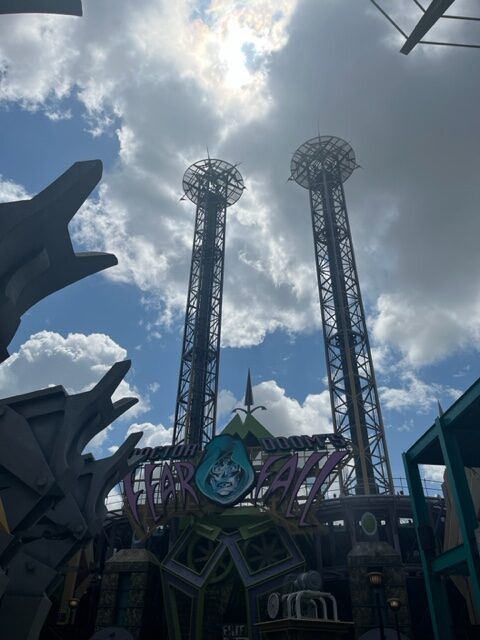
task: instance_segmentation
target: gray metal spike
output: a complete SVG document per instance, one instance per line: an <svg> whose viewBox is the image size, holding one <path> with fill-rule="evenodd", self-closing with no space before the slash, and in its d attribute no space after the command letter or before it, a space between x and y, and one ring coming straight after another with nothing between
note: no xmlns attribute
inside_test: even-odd
<svg viewBox="0 0 480 640"><path fill-rule="evenodd" d="M101 179L103 171L103 163L99 160L90 160L75 163L53 182L31 199L33 209L43 209L47 206L54 207L63 218L65 222L69 222L73 216L90 194Z"/></svg>
<svg viewBox="0 0 480 640"><path fill-rule="evenodd" d="M115 255L103 252L84 252L75 254L75 261L72 265L72 269L75 273L75 281L79 280L116 265L118 264L118 260ZM70 277L66 284L70 283L71 279Z"/></svg>
<svg viewBox="0 0 480 640"><path fill-rule="evenodd" d="M247 410L251 409L251 408L254 404L253 394L251 381L250 370L249 368L248 370L245 397L244 404L247 408Z"/></svg>
<svg viewBox="0 0 480 640"><path fill-rule="evenodd" d="M113 394L128 372L131 366L131 360L128 359L114 364L95 386L92 390L88 392L91 396L98 397L102 397L102 396L110 398Z"/></svg>
<svg viewBox="0 0 480 640"><path fill-rule="evenodd" d="M68 441L66 448L69 463L73 464L72 458L81 453L91 439L138 402L138 398L123 398L113 404L111 398L131 366L131 360L126 360L114 364L98 383L89 391L69 398L67 411L71 414L71 418L64 420L68 426L69 432L65 434Z"/></svg>
<svg viewBox="0 0 480 640"><path fill-rule="evenodd" d="M41 299L73 282L118 263L114 255L99 253L74 253L68 229L69 222L101 178L102 162L95 160L75 164L55 181L31 200L0 204L0 337L0 362L8 356L6 349L17 329L22 315Z"/></svg>

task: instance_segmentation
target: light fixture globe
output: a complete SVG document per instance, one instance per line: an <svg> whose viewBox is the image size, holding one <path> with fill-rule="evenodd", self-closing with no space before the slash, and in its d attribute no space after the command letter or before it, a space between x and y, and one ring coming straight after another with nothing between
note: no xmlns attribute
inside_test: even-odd
<svg viewBox="0 0 480 640"><path fill-rule="evenodd" d="M397 597L394 597L387 599L387 603L390 610L394 612L398 612L402 606L402 604L401 600Z"/></svg>
<svg viewBox="0 0 480 640"><path fill-rule="evenodd" d="M382 584L383 580L383 576L382 572L378 571L374 571L367 573L368 580L371 587L380 587Z"/></svg>

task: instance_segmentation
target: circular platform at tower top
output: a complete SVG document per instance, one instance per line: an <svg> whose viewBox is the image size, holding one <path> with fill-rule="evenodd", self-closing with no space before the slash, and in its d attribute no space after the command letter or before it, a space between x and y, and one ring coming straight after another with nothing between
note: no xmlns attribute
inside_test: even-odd
<svg viewBox="0 0 480 640"><path fill-rule="evenodd" d="M350 144L340 138L332 136L318 136L303 143L294 154L291 161L291 177L301 186L308 189L318 183L318 179L324 171L343 182L348 179L357 166L354 151Z"/></svg>
<svg viewBox="0 0 480 640"><path fill-rule="evenodd" d="M191 165L186 171L183 178L183 188L186 196L193 202L197 204L203 200L207 190L213 192L220 197L225 200L226 207L232 205L241 197L244 187L243 179L237 168L233 165L227 162L217 159L206 158Z"/></svg>

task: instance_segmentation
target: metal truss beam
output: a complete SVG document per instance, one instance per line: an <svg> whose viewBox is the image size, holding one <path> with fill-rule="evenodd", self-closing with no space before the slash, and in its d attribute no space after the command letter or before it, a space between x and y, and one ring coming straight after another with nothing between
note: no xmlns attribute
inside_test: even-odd
<svg viewBox="0 0 480 640"><path fill-rule="evenodd" d="M425 9L418 0L412 0L423 13L423 15L409 36L376 0L369 0L377 9L395 28L406 40L400 52L407 55L419 44L427 45L444 46L475 49L480 49L480 44L474 44L426 40L422 39L440 19L457 20L476 22L480 22L480 17L475 17L452 15L445 15L445 11L452 5L455 0L432 0L429 6Z"/></svg>
<svg viewBox="0 0 480 640"><path fill-rule="evenodd" d="M417 24L401 49L401 53L407 55L422 39L443 15L448 8L452 5L455 0L432 0L432 1Z"/></svg>
<svg viewBox="0 0 480 640"><path fill-rule="evenodd" d="M337 138L325 136L310 140L299 148L292 159L292 178L309 189L317 274L321 307L332 412L335 431L352 441L354 454L352 463L344 467L341 480L341 490L345 495L391 493L393 489L391 474L361 295L355 261L342 181L347 179L356 166L354 153L349 144Z"/></svg>
<svg viewBox="0 0 480 640"><path fill-rule="evenodd" d="M192 443L206 445L215 435L216 409L220 343L225 244L226 209L240 197L244 187L241 175L234 166L222 161L208 158L191 166L185 174L183 184L187 197L197 204L191 267L177 399L174 430L174 444Z"/></svg>

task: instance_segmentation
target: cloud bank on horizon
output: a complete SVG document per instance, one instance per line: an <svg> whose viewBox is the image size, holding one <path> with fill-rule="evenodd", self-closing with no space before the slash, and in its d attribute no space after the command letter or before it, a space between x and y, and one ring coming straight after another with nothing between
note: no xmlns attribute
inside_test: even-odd
<svg viewBox="0 0 480 640"><path fill-rule="evenodd" d="M157 313L153 332L182 325L193 230L193 204L181 201L181 178L188 165L209 153L239 165L248 190L228 213L222 337L223 346L237 348L259 345L276 330L291 335L319 332L320 321L307 192L288 181L290 156L303 141L319 133L339 136L351 142L361 167L345 185L360 278L374 347L382 373L381 390L385 408L396 411L416 405L421 412L431 408L440 394L453 400L460 393L452 385L420 380L420 370L458 354L479 350L480 342L480 289L477 239L480 235L477 112L480 88L474 80L477 58L464 52L420 50L406 59L398 54L397 37L367 3L352 3L348 0L234 0L160 2L147 0L131 3L85 0L82 21L49 16L7 16L0 21L0 101L6 106L16 104L55 120L72 117L68 104L72 99L82 107L85 128L93 135L115 134L119 143L118 161L105 176L96 197L85 205L74 221L74 237L79 246L116 253L120 265L103 276L117 282L134 284ZM328 424L330 414L326 391L296 401L272 380L256 385L259 403L269 402L294 426L298 414L307 433L316 423ZM15 370L26 357L25 344L0 373L6 389L14 387ZM26 192L6 175L0 183L1 200L19 199ZM98 355L103 347L90 338L84 348ZM416 16L401 14L411 22ZM38 351L38 363L46 356Z"/></svg>

